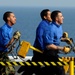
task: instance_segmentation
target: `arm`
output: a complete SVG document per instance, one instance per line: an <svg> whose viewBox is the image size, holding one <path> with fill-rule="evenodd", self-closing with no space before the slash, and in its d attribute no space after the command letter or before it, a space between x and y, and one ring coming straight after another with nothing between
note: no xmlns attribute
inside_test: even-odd
<svg viewBox="0 0 75 75"><path fill-rule="evenodd" d="M61 41L65 42L66 40L67 39L62 37L61 40Z"/></svg>
<svg viewBox="0 0 75 75"><path fill-rule="evenodd" d="M14 41L19 39L21 35L19 31L18 31L14 32L14 33L12 38L6 46L7 47L9 47Z"/></svg>
<svg viewBox="0 0 75 75"><path fill-rule="evenodd" d="M11 35L10 34L8 34L8 32L5 29L2 29L2 31L1 31L1 36L3 41L2 44L4 47L8 47L11 43L13 41L13 39L11 40ZM9 42L10 41L10 43ZM11 40L11 41L10 40Z"/></svg>
<svg viewBox="0 0 75 75"><path fill-rule="evenodd" d="M63 50L64 47L58 46L56 45L54 40L55 40L54 36L55 38L55 30L51 28L50 30L49 28L49 30L45 32L44 37L44 39L45 45L48 50L52 49L53 50Z"/></svg>
<svg viewBox="0 0 75 75"><path fill-rule="evenodd" d="M51 49L55 50L59 50L63 51L64 47L53 45L55 44L49 44L51 45L47 45L46 47L49 51Z"/></svg>
<svg viewBox="0 0 75 75"><path fill-rule="evenodd" d="M69 42L67 43L72 43L72 41L69 37L68 39L68 33L66 32L64 32L61 38L62 43L63 42L67 42L65 43Z"/></svg>
<svg viewBox="0 0 75 75"><path fill-rule="evenodd" d="M45 34L44 39L45 44L46 48L46 49L51 50L49 49L54 50L60 50L66 53L68 53L70 50L70 48L66 47L57 46L54 44L53 43L54 38L52 37L54 37L54 33L52 31L50 32L48 34L48 32Z"/></svg>
<svg viewBox="0 0 75 75"><path fill-rule="evenodd" d="M7 48L13 43L15 39L13 37L5 47Z"/></svg>
<svg viewBox="0 0 75 75"><path fill-rule="evenodd" d="M4 29L2 32L3 42L3 44L6 48L10 46L14 41L16 38L16 40L19 39L20 35L21 35L19 31L14 32L13 37L11 39L11 34L9 35Z"/></svg>
<svg viewBox="0 0 75 75"><path fill-rule="evenodd" d="M41 27L39 27L36 32L36 36L40 46L42 49L43 51L43 33L44 29Z"/></svg>

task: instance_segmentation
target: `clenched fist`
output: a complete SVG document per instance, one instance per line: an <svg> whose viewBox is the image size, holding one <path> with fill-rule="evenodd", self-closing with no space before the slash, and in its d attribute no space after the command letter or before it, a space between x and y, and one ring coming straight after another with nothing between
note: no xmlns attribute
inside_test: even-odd
<svg viewBox="0 0 75 75"><path fill-rule="evenodd" d="M69 53L70 51L70 47L66 47L66 45L63 49L64 53Z"/></svg>
<svg viewBox="0 0 75 75"><path fill-rule="evenodd" d="M19 31L16 31L16 33L15 31L13 35L14 39L18 39L21 35Z"/></svg>

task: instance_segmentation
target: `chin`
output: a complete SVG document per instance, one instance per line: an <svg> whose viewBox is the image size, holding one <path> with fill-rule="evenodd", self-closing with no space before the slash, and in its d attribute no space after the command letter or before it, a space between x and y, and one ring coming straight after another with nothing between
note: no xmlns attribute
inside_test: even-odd
<svg viewBox="0 0 75 75"><path fill-rule="evenodd" d="M62 24L64 23L60 23L60 25Z"/></svg>

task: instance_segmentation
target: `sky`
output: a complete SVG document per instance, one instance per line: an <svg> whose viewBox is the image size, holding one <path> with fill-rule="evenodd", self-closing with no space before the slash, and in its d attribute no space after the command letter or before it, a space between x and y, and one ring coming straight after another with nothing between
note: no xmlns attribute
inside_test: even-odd
<svg viewBox="0 0 75 75"><path fill-rule="evenodd" d="M0 0L0 6L13 6L17 7L15 6L20 7L44 7L42 6L46 7L50 7L48 6L53 7L75 7L75 0Z"/></svg>

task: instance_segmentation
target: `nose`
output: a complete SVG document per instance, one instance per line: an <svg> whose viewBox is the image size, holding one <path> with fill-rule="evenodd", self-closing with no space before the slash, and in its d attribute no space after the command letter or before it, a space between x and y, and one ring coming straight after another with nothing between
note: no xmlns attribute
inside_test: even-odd
<svg viewBox="0 0 75 75"><path fill-rule="evenodd" d="M16 16L15 19L16 21Z"/></svg>
<svg viewBox="0 0 75 75"><path fill-rule="evenodd" d="M63 18L64 20L64 17Z"/></svg>

